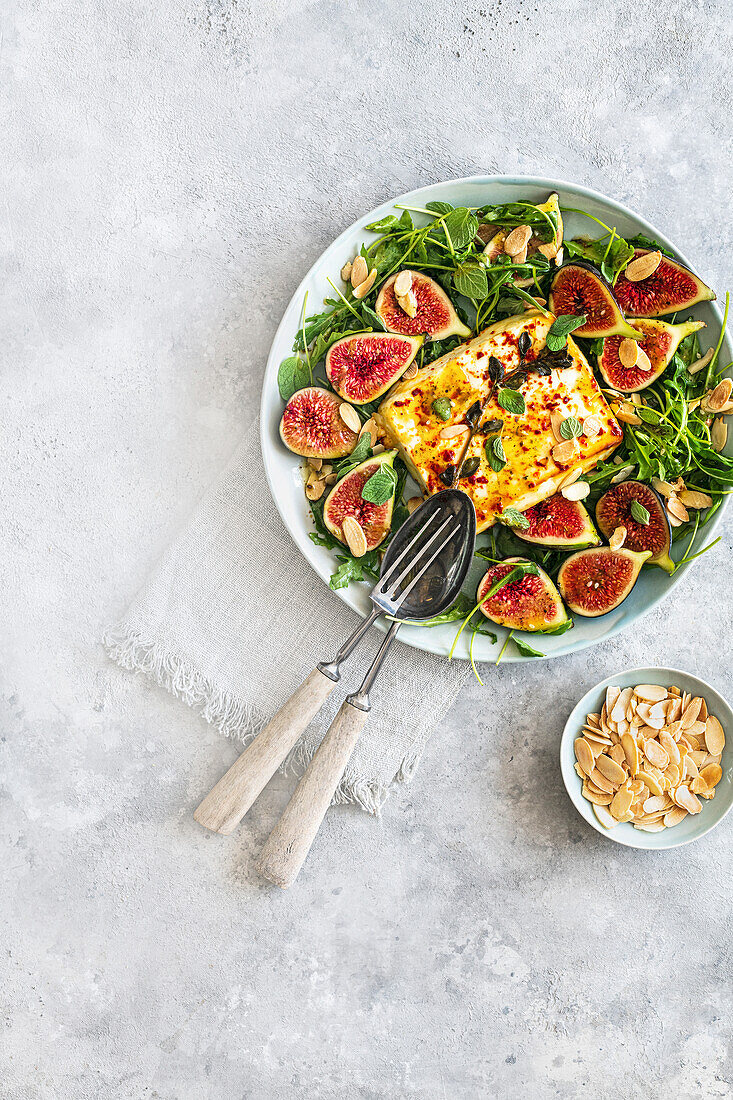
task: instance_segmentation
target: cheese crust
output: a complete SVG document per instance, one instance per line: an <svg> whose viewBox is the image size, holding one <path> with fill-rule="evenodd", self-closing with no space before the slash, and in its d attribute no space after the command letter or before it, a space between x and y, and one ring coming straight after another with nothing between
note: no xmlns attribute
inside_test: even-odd
<svg viewBox="0 0 733 1100"><path fill-rule="evenodd" d="M521 414L509 413L498 404L496 392L484 410L482 421L501 420L501 439L507 463L498 473L490 465L483 445L497 434L478 432L472 440L464 460L477 457L480 465L472 476L461 478L457 485L470 496L476 509L478 531L488 528L508 506L522 511L554 494L578 470L585 472L610 455L624 436L596 381L591 368L572 338L568 338L568 352L573 364L543 377L531 371L520 389L527 409ZM439 476L460 458L467 438L467 412L477 400L483 404L491 388L488 366L491 355L501 360L507 374L519 367L518 339L525 331L533 342L524 360L528 365L543 350L554 316L533 311L495 323L471 340L422 369L415 377L397 384L381 404L375 420L405 461L413 476L427 493L433 494L447 487ZM582 422L591 415L601 426L596 436L581 435L576 441L575 453L566 463L558 463L551 454L558 442L552 427L552 415L557 420L572 417ZM432 404L441 397L450 401L450 417L446 422L437 415ZM463 425L466 431L452 435L450 428Z"/></svg>

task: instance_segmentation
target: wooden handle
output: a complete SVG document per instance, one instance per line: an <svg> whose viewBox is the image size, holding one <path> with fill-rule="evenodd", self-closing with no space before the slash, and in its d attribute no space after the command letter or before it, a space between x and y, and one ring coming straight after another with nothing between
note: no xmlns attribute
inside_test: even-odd
<svg viewBox="0 0 733 1100"><path fill-rule="evenodd" d="M340 709L298 785L282 816L270 835L256 864L258 870L263 876L284 889L292 884L305 860L361 731L369 713L356 708L346 701Z"/></svg>
<svg viewBox="0 0 733 1100"><path fill-rule="evenodd" d="M280 765L312 719L322 707L335 686L336 682L315 668L268 724L242 753L194 812L194 819L205 827L225 835L231 834Z"/></svg>

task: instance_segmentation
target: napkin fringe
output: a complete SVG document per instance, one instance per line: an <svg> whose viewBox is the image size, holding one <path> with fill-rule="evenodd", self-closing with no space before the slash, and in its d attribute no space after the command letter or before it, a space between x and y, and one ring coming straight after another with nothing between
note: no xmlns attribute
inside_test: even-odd
<svg viewBox="0 0 733 1100"><path fill-rule="evenodd" d="M146 638L130 625L122 623L104 633L103 644L109 656L122 668L147 675L158 685L199 712L203 718L230 739L239 741L244 749L268 722L254 708L232 694L217 687L180 657L169 653L161 642ZM347 768L335 792L332 805L355 804L368 813L378 816L394 782L410 782L421 756L421 747L405 755L392 782L387 783L359 778L358 774ZM283 774L302 775L313 755L306 744L298 742L280 769Z"/></svg>

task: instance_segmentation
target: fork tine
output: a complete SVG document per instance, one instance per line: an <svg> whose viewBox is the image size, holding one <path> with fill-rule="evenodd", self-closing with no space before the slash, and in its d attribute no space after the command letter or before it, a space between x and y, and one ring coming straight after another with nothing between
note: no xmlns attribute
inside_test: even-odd
<svg viewBox="0 0 733 1100"><path fill-rule="evenodd" d="M408 564L397 579L390 587L390 591L383 594L388 599L394 599L397 589L411 572L416 569L424 559L425 552L428 548L428 542L422 548L415 559ZM401 601L410 590L411 592L415 582L419 580L429 565L434 562L440 552L460 529L458 523L451 531L449 536L440 543L438 549L431 553L427 562L414 579L400 596ZM435 542L436 537L441 532L437 531L430 542ZM441 529L447 526L443 524Z"/></svg>
<svg viewBox="0 0 733 1100"><path fill-rule="evenodd" d="M447 537L434 552L422 568L405 589L395 600L395 607L398 611L408 595L425 573L429 567L436 559L455 534L460 531L460 526L456 526Z"/></svg>
<svg viewBox="0 0 733 1100"><path fill-rule="evenodd" d="M448 516L438 528L415 554L396 580L392 580L395 570L394 566L390 569L389 573L380 584L380 591L386 598L390 598L398 586L421 558L424 553L453 519L454 517ZM410 543L407 548L399 557L395 563L395 566L404 559L407 552L413 545L417 539L417 535ZM427 524L420 528L419 536L427 528Z"/></svg>
<svg viewBox="0 0 733 1100"><path fill-rule="evenodd" d="M380 591L383 591L383 586L386 585L394 574L397 566L403 561L405 557L428 528L435 518L439 516L440 511L434 511L429 517L426 522L422 524L408 544L402 552L392 564L386 574L380 580ZM439 531L443 528L439 528L438 533Z"/></svg>

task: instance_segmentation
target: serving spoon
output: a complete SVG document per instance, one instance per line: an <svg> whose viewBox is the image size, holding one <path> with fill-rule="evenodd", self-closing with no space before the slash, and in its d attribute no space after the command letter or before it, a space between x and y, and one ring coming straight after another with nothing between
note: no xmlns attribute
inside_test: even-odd
<svg viewBox="0 0 733 1100"><path fill-rule="evenodd" d="M469 497L461 490L449 489L427 499L400 528L385 553L379 581L370 595L374 608L367 623L385 612L393 621L358 691L347 697L320 744L275 828L271 832L256 865L261 874L284 889L293 883L306 858L371 709L370 692L394 638L404 621L425 621L440 615L456 600L473 558L476 529L475 509ZM324 675L338 675L341 653L332 664L317 666Z"/></svg>
<svg viewBox="0 0 733 1100"><path fill-rule="evenodd" d="M371 595L374 609L343 644L332 661L318 665L244 751L195 810L194 818L205 827L225 835L232 833L309 724L323 706L340 679L340 668L379 616L401 610L405 618L428 619L439 614L455 600L472 559L475 537L475 513L469 497L460 490L446 490L426 500L398 530L388 547L382 562L379 581ZM366 696L393 639L399 624L393 623L367 677ZM418 578L411 575L419 562L423 571ZM367 711L352 708L365 716Z"/></svg>

